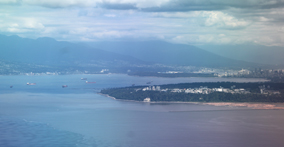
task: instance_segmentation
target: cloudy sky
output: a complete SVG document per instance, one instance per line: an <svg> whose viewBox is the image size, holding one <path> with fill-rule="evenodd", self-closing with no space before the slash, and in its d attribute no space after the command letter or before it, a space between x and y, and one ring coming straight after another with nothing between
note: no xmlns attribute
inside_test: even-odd
<svg viewBox="0 0 284 147"><path fill-rule="evenodd" d="M80 42L85 41L124 40L162 40L176 43L191 44L242 44L253 43L271 46L284 46L284 0L0 0L0 34L9 35L17 35L28 38L51 37L59 40Z"/></svg>

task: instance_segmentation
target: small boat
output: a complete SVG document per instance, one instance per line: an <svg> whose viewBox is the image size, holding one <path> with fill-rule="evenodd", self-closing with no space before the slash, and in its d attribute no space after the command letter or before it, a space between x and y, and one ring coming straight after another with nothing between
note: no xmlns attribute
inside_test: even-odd
<svg viewBox="0 0 284 147"><path fill-rule="evenodd" d="M68 87L68 85L62 85L62 88L64 88Z"/></svg>
<svg viewBox="0 0 284 147"><path fill-rule="evenodd" d="M147 82L146 84L150 84L154 81L149 81L151 82Z"/></svg>
<svg viewBox="0 0 284 147"><path fill-rule="evenodd" d="M28 81L27 85L36 85L36 83L29 83Z"/></svg>
<svg viewBox="0 0 284 147"><path fill-rule="evenodd" d="M13 85L11 85L10 88L13 88Z"/></svg>
<svg viewBox="0 0 284 147"><path fill-rule="evenodd" d="M87 78L81 78L81 80L87 80Z"/></svg>
<svg viewBox="0 0 284 147"><path fill-rule="evenodd" d="M97 83L95 82L90 82L86 81L86 83L89 83L87 84L92 83Z"/></svg>

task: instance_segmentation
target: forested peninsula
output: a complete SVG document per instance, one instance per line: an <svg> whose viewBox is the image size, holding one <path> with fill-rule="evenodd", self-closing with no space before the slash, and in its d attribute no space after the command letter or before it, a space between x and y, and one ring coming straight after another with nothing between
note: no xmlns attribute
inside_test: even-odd
<svg viewBox="0 0 284 147"><path fill-rule="evenodd" d="M271 82L257 83L245 83L223 82L208 82L206 83L192 83L172 84L162 85L140 86L136 86L117 88L103 89L100 93L108 95L117 99L143 101L147 98L150 98L151 102L161 102L159 101L172 102L178 101L181 102L284 102L284 83L275 83Z"/></svg>

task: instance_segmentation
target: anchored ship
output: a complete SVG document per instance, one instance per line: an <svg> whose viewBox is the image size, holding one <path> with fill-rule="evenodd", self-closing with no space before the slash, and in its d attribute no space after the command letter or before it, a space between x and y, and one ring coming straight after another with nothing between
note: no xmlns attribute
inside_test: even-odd
<svg viewBox="0 0 284 147"><path fill-rule="evenodd" d="M86 81L86 83L97 83L95 82L90 82Z"/></svg>
<svg viewBox="0 0 284 147"><path fill-rule="evenodd" d="M62 88L64 88L68 87L68 85L62 85Z"/></svg>
<svg viewBox="0 0 284 147"><path fill-rule="evenodd" d="M149 81L151 82L147 82L146 84L150 84L154 81Z"/></svg>
<svg viewBox="0 0 284 147"><path fill-rule="evenodd" d="M28 81L27 85L36 85L36 83L29 83Z"/></svg>

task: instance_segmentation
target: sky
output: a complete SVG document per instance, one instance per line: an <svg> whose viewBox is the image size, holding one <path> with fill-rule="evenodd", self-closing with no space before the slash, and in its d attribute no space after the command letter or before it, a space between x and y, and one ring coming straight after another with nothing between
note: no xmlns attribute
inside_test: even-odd
<svg viewBox="0 0 284 147"><path fill-rule="evenodd" d="M257 44L269 46L284 46L284 0L0 0L0 34L7 35L16 35L27 38L50 37L60 41L83 42L103 41L146 40L161 40L176 43L197 45L208 44Z"/></svg>

